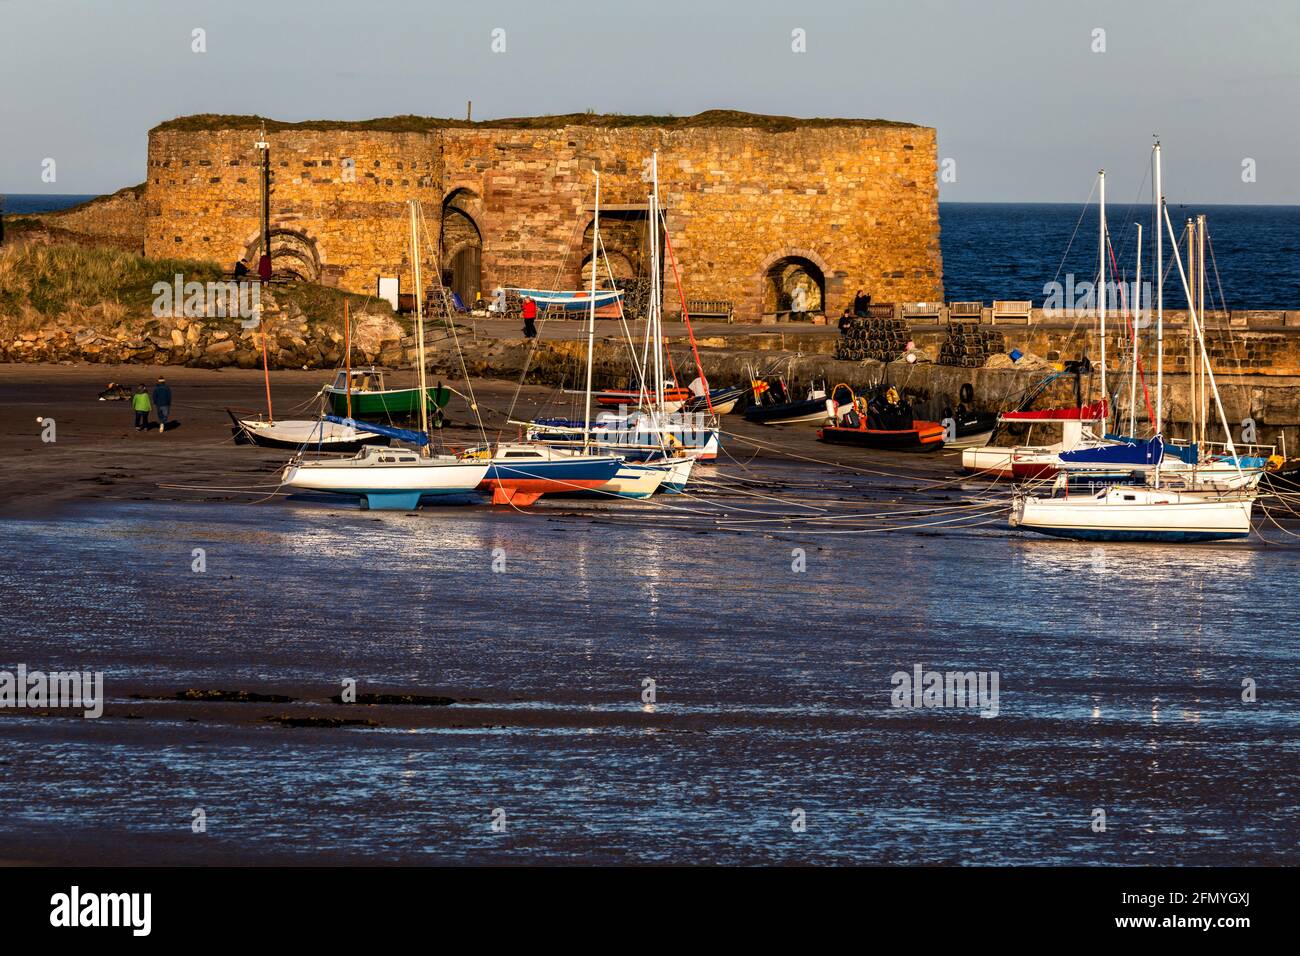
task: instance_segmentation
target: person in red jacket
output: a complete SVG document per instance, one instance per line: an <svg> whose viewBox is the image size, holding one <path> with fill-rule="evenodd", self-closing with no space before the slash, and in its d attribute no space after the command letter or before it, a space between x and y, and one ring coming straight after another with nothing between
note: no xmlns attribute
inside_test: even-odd
<svg viewBox="0 0 1300 956"><path fill-rule="evenodd" d="M537 332L535 323L537 315L537 306L535 301L530 297L524 297L522 304L522 316L524 324L523 332L527 338L531 339L536 337Z"/></svg>

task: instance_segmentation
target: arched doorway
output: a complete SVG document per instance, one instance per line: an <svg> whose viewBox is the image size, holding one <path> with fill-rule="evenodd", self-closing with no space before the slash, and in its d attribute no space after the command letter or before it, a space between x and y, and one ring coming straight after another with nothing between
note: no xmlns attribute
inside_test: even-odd
<svg viewBox="0 0 1300 956"><path fill-rule="evenodd" d="M597 288L607 288L611 285L609 271L613 273L614 284L622 287L637 276L637 269L627 254L616 250L606 250L601 260L597 275ZM585 289L590 286L592 257L588 254L583 261L580 276L580 288ZM608 260L608 272L605 266Z"/></svg>
<svg viewBox="0 0 1300 956"><path fill-rule="evenodd" d="M319 282L321 274L321 260L314 240L303 233L287 229L278 228L270 230L270 250L272 274L276 276L287 277L309 282ZM248 244L245 257L255 271L262 254L262 239L260 235Z"/></svg>
<svg viewBox="0 0 1300 956"><path fill-rule="evenodd" d="M822 268L810 258L798 255L790 255L777 258L766 267L763 280L762 314L785 318L802 314L825 314L825 276Z"/></svg>
<svg viewBox="0 0 1300 956"><path fill-rule="evenodd" d="M459 188L449 194L443 202L441 222L440 257L443 284L458 295L466 307L473 308L476 297L482 288L482 235L473 213L478 207L477 196L469 189Z"/></svg>

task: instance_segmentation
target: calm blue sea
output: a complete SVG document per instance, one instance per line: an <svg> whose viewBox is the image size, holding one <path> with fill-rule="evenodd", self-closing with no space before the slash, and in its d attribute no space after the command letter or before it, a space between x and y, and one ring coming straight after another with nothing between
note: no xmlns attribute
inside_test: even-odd
<svg viewBox="0 0 1300 956"><path fill-rule="evenodd" d="M4 214L33 214L60 210L96 198L95 195L67 194L5 194L1 197Z"/></svg>
<svg viewBox="0 0 1300 956"><path fill-rule="evenodd" d="M1044 285L1072 271L1078 281L1096 274L1097 246L1097 213L1095 204L1085 211L1077 204L940 203L946 298L950 301L1029 299L1040 305L1045 296ZM1300 206L1229 205L1169 206L1175 228L1181 231L1186 218L1205 214L1213 257L1208 273L1208 288L1219 305L1218 285L1228 308L1300 309ZM1108 223L1117 260L1131 282L1135 255L1136 222L1143 224L1143 273L1149 277L1154 257L1152 218L1150 207L1108 206ZM1178 304L1182 301L1176 271L1166 279L1166 300Z"/></svg>
<svg viewBox="0 0 1300 956"><path fill-rule="evenodd" d="M946 299L959 300L1029 299L1041 305L1045 286L1060 273L1074 272L1077 281L1096 273L1096 209L1067 204L940 203ZM1177 229L1188 216L1206 214L1218 278L1211 267L1209 282L1218 305L1218 284L1228 308L1300 308L1300 206L1210 205L1169 207ZM1147 269L1153 260L1151 212L1148 207L1111 206L1108 217L1115 251L1131 281L1134 258L1135 221L1142 221L1148 248L1143 254ZM4 196L5 213L33 213L62 209L95 197L82 195L20 194ZM1181 301L1174 275L1166 288L1174 303Z"/></svg>

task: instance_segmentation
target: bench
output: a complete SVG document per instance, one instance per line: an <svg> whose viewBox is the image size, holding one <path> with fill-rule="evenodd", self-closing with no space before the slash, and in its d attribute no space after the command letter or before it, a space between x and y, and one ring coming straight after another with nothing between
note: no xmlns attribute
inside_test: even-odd
<svg viewBox="0 0 1300 956"><path fill-rule="evenodd" d="M729 300L701 299L688 299L687 304L687 312L693 319L717 319L724 320L730 324L733 320L733 303Z"/></svg>
<svg viewBox="0 0 1300 956"><path fill-rule="evenodd" d="M902 304L901 311L902 315L905 319L920 318L931 318L938 320L942 313L943 307L941 303L929 302L911 302Z"/></svg>
<svg viewBox="0 0 1300 956"><path fill-rule="evenodd" d="M1001 322L1011 322L1029 324L1032 313L1032 301L1026 300L994 300L992 306L992 320L995 324Z"/></svg>
<svg viewBox="0 0 1300 956"><path fill-rule="evenodd" d="M983 301L956 301L948 304L948 314L949 322L980 322L983 310Z"/></svg>

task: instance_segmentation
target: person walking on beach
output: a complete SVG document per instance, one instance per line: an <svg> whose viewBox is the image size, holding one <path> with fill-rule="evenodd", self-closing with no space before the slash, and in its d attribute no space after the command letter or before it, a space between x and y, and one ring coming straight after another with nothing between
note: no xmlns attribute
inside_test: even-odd
<svg viewBox="0 0 1300 956"><path fill-rule="evenodd" d="M142 431L148 427L150 411L152 407L149 394L144 383L139 383L131 399L135 418L135 427L137 431Z"/></svg>
<svg viewBox="0 0 1300 956"><path fill-rule="evenodd" d="M537 308L536 302L530 297L524 297L522 305L522 316L524 323L524 327L523 332L526 338L531 339L535 338L537 334L536 326Z"/></svg>
<svg viewBox="0 0 1300 956"><path fill-rule="evenodd" d="M167 385L164 377L159 376L152 395L153 404L156 409L159 421L159 432L164 432L169 416L170 407L172 400L171 388Z"/></svg>

